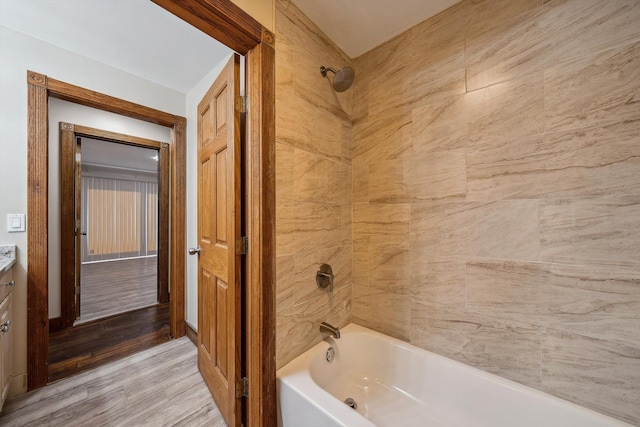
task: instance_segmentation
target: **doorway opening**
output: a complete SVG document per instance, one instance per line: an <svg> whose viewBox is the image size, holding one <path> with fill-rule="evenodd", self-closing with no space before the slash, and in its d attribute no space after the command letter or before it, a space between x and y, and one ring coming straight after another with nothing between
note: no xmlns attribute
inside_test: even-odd
<svg viewBox="0 0 640 427"><path fill-rule="evenodd" d="M48 382L54 381L137 352L170 339L169 327L168 250L169 220L169 147L166 143L69 123L59 122L60 226L60 320L50 323Z"/></svg>
<svg viewBox="0 0 640 427"><path fill-rule="evenodd" d="M245 306L242 316L246 326L242 339L251 351L245 355L244 370L250 392L246 398L246 424L256 427L276 424L275 340L275 176L274 172L275 158L275 65L274 35L230 1L206 1L186 2L175 0L153 0L164 8L246 57L247 104L251 106L246 113L247 150L244 157L247 210L244 221L247 238L244 268L247 276ZM48 238L47 214L48 190L47 102L51 98L58 98L159 124L171 128L171 229L170 284L171 288L170 323L172 337L185 335L184 299L185 213L185 119L73 85L31 71L27 73L28 89L28 217L28 308L27 385L30 390L46 385L48 344L46 333L50 324L47 311L47 269L49 252L42 240Z"/></svg>
<svg viewBox="0 0 640 427"><path fill-rule="evenodd" d="M80 269L79 285L75 293L75 317L74 326L98 319L154 305L159 303L158 281L158 168L159 154L157 149L127 145L116 142L107 142L89 138L78 137L76 143L76 164L80 169L80 184L76 189L80 213L79 257Z"/></svg>

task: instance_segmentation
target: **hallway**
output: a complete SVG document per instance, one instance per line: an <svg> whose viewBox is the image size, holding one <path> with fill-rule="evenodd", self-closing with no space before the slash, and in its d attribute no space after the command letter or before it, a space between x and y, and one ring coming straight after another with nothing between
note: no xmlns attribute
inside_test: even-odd
<svg viewBox="0 0 640 427"><path fill-rule="evenodd" d="M0 421L0 425L15 426L87 426L222 426L226 425L198 371L196 348L188 338L182 337L129 357L49 385L6 402Z"/></svg>
<svg viewBox="0 0 640 427"><path fill-rule="evenodd" d="M76 324L84 323L116 314L154 305L158 302L157 291L157 257L136 258L114 261L82 264L81 270L81 315Z"/></svg>

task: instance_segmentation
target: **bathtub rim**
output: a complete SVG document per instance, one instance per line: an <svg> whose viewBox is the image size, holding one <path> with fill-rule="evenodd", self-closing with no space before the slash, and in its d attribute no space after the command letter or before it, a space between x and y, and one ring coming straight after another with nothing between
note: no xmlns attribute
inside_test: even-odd
<svg viewBox="0 0 640 427"><path fill-rule="evenodd" d="M282 383L304 396L308 397L306 400L317 409L325 414L337 423L345 426L364 427L377 427L374 423L362 415L354 411L318 384L312 377L310 370L311 360L318 354L324 354L328 348L338 343L334 338L328 337L292 360L276 371L276 376L278 388L278 411L280 411L280 388ZM620 427L634 427L633 425L621 420L539 390L475 367L421 348L391 336L383 334L352 322L346 326L340 329L343 338L352 334L368 335L378 339L389 341L393 345L407 350L425 354L438 360L446 365L469 370L470 375L478 376L513 390L531 395L546 401L590 414L593 418L612 423L618 423ZM344 425L345 420L350 423Z"/></svg>

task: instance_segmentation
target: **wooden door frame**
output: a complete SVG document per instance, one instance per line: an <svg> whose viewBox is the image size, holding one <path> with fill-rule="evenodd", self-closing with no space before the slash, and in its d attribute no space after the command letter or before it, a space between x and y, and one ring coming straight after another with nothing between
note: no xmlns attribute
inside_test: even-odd
<svg viewBox="0 0 640 427"><path fill-rule="evenodd" d="M27 333L29 338L27 349L27 384L29 391L46 385L48 380L48 339L49 329L48 306L48 204L49 200L48 179L49 162L48 149L48 98L52 97L171 128L171 143L169 147L171 160L170 175L169 215L171 240L166 242L169 248L169 263L170 267L169 288L171 294L170 309L170 332L173 337L179 337L185 334L185 220L185 197L184 186L186 170L186 121L184 117L177 116L50 78L45 75L27 70L28 152L27 224L28 228L27 243L28 252L27 269Z"/></svg>
<svg viewBox="0 0 640 427"><path fill-rule="evenodd" d="M257 427L276 426L277 408L275 366L275 62L274 35L249 15L229 0L151 0L162 7L246 57L246 86L249 106L247 117L245 156L246 232L249 239L249 248L244 267L246 285L245 344L248 349L245 366L250 389L247 401L247 426ZM28 290L28 388L32 390L47 383L48 320L48 100L50 96L166 126L172 128L171 161L171 193L170 290L172 294L171 317L171 333L175 337L184 335L185 235L184 221L174 220L185 217L185 135L186 119L51 79L45 75L29 71L27 75L28 89L28 190L27 282Z"/></svg>
<svg viewBox="0 0 640 427"><path fill-rule="evenodd" d="M264 427L277 425L275 321L275 87L275 35L229 0L151 0L245 57L246 90L248 98L248 111L246 117L246 138L244 166L245 188L245 228L249 241L249 248L243 269L245 288L245 347L250 350L246 352L246 376L249 382L249 395L247 399L247 426Z"/></svg>
<svg viewBox="0 0 640 427"><path fill-rule="evenodd" d="M158 219L157 272L158 304L169 303L169 246L169 181L170 175L169 164L169 144L157 141L109 131L79 125L71 123L59 122L60 146L60 203L61 209L60 224L61 279L60 283L61 293L61 311L60 328L72 327L76 318L76 311L73 306L75 295L76 253L76 235L75 212L77 202L76 175L75 167L76 159L74 149L77 137L94 139L106 142L153 149L158 151L158 198L159 202Z"/></svg>

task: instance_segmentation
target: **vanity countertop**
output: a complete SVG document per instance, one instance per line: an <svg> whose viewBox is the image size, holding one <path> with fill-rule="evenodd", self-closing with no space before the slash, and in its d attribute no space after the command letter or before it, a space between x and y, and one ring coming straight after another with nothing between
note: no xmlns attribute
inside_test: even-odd
<svg viewBox="0 0 640 427"><path fill-rule="evenodd" d="M0 245L0 276L6 272L15 264L16 260L16 245Z"/></svg>

